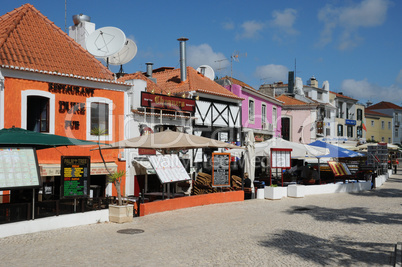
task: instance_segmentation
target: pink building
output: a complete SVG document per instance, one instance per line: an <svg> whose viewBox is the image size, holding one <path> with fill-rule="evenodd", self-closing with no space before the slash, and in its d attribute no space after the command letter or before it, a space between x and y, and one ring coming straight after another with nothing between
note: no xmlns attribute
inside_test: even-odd
<svg viewBox="0 0 402 267"><path fill-rule="evenodd" d="M217 82L221 84L227 89L243 99L241 111L242 131L244 133L251 131L253 131L255 136L255 141L264 141L274 137L281 137L281 122L282 102L265 94L261 93L250 86L236 79L228 77L224 77Z"/></svg>

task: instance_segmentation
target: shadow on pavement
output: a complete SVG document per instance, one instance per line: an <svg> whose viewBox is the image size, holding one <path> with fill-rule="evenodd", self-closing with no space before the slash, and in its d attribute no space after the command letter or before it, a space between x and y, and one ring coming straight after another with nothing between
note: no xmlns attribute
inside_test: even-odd
<svg viewBox="0 0 402 267"><path fill-rule="evenodd" d="M331 239L325 239L294 231L289 230L285 230L281 233L273 234L272 236L268 236L268 240L260 241L260 245L269 248L280 249L286 255L291 255L300 257L307 261L324 266L330 265L333 266L350 266L361 265L363 262L369 266L386 265L390 264L391 258L391 254L394 244L362 242L356 242L339 237Z"/></svg>
<svg viewBox="0 0 402 267"><path fill-rule="evenodd" d="M317 206L294 206L285 212L292 215L295 214L306 214L312 217L317 221L332 222L336 221L345 223L350 224L395 224L402 225L402 217L400 213L383 213L373 212L366 208L358 207L354 207L342 209L325 208Z"/></svg>

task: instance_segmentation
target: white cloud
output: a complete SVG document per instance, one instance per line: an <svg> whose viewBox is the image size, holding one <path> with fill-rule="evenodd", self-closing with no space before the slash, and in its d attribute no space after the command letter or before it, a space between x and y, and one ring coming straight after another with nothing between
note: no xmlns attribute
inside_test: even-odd
<svg viewBox="0 0 402 267"><path fill-rule="evenodd" d="M386 19L387 11L390 5L389 0L363 0L358 4L345 7L334 7L331 5L327 5L318 12L318 19L324 23L324 28L320 36L320 43L317 45L324 46L331 42L332 42L332 37L336 29L340 28L341 33L339 35L338 49L343 50L352 48L360 44L363 39L359 36L358 32L359 28L366 27L375 27L383 24Z"/></svg>
<svg viewBox="0 0 402 267"><path fill-rule="evenodd" d="M224 68L230 65L229 61L224 59L226 59L223 53L218 52L214 52L210 45L206 44L202 44L197 46L191 45L187 46L187 64L192 67L197 68L201 65L208 65L212 67L215 71L215 72L219 69Z"/></svg>
<svg viewBox="0 0 402 267"><path fill-rule="evenodd" d="M266 26L265 23L263 23L255 21L246 21L241 25L242 31L241 33L236 35L236 39L254 39L260 37L259 32L263 30L265 27Z"/></svg>
<svg viewBox="0 0 402 267"><path fill-rule="evenodd" d="M396 85L391 85L387 87L383 86L379 86L371 83L366 80L368 79L358 81L353 79L347 79L342 82L341 87L341 91L346 95L361 101L370 99L372 102L376 103L382 101L395 102L396 100L399 101L402 99L402 89Z"/></svg>
<svg viewBox="0 0 402 267"><path fill-rule="evenodd" d="M296 18L297 14L297 10L289 8L281 12L281 11L276 10L272 12L272 15L273 19L270 24L272 27L276 27L288 34L293 35L299 33L293 28Z"/></svg>
<svg viewBox="0 0 402 267"><path fill-rule="evenodd" d="M399 72L399 73L396 79L396 83L401 84L402 84L402 68Z"/></svg>
<svg viewBox="0 0 402 267"><path fill-rule="evenodd" d="M288 77L288 72L289 72L288 68L282 65L268 64L270 65L259 66L256 68L255 75L257 77L265 83L269 83L281 81L286 81Z"/></svg>
<svg viewBox="0 0 402 267"><path fill-rule="evenodd" d="M235 26L233 21L225 21L227 22L223 22L222 25L223 29L228 30L232 30L236 27Z"/></svg>

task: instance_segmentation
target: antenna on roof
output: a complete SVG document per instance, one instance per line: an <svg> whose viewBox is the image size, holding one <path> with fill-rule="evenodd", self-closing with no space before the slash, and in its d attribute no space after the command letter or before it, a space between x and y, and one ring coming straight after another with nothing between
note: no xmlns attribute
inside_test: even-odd
<svg viewBox="0 0 402 267"><path fill-rule="evenodd" d="M239 58L240 56L244 56L247 57L247 53L245 53L241 55L240 55L238 51L235 51L231 56L231 79L233 76L233 60L237 62L239 62Z"/></svg>
<svg viewBox="0 0 402 267"><path fill-rule="evenodd" d="M67 0L65 0L65 32L67 32Z"/></svg>

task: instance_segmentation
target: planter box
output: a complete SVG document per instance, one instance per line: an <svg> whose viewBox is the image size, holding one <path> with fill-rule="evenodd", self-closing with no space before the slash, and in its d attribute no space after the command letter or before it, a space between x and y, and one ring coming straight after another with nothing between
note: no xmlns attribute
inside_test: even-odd
<svg viewBox="0 0 402 267"><path fill-rule="evenodd" d="M291 197L300 198L305 196L305 186L303 185L289 185L288 188L288 197Z"/></svg>
<svg viewBox="0 0 402 267"><path fill-rule="evenodd" d="M287 196L287 187L275 187L267 186L269 187L265 187L265 189L264 194L266 199L274 200L278 200L282 198Z"/></svg>
<svg viewBox="0 0 402 267"><path fill-rule="evenodd" d="M132 204L128 204L126 205L121 206L115 205L109 205L109 221L112 222L120 223L131 222L133 219L133 206Z"/></svg>

